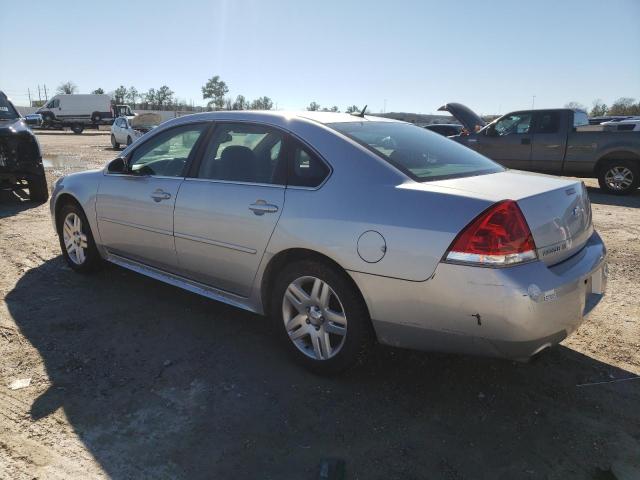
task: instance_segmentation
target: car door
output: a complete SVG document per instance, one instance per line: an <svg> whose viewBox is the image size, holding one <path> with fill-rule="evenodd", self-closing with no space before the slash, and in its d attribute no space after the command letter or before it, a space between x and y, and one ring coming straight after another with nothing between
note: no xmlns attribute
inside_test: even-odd
<svg viewBox="0 0 640 480"><path fill-rule="evenodd" d="M182 275L213 287L245 297L249 295L254 278L269 240L282 211L284 200L286 169L284 142L286 135L279 130L262 125L246 123L220 123L215 128L200 160L182 184L175 206L174 221L174 232L177 255Z"/></svg>
<svg viewBox="0 0 640 480"><path fill-rule="evenodd" d="M543 111L535 111L533 122L533 136L531 160L531 169L535 171L554 173L560 173L562 170L562 166L566 150L568 119L569 111L553 110Z"/></svg>
<svg viewBox="0 0 640 480"><path fill-rule="evenodd" d="M123 143L121 140L121 119L117 118L114 122L112 126L112 133L117 143Z"/></svg>
<svg viewBox="0 0 640 480"><path fill-rule="evenodd" d="M509 168L529 170L532 147L532 112L515 112L504 116L478 133L474 138L475 142L471 143L472 138L468 140L470 147L482 154Z"/></svg>
<svg viewBox="0 0 640 480"><path fill-rule="evenodd" d="M205 123L196 123L172 128L159 133L142 143L128 156L125 170L119 173L106 172L99 186L96 205L98 227L102 244L111 253L169 271L174 271L177 265L173 233L173 213L176 197L187 168L195 154L202 134L209 126Z"/></svg>

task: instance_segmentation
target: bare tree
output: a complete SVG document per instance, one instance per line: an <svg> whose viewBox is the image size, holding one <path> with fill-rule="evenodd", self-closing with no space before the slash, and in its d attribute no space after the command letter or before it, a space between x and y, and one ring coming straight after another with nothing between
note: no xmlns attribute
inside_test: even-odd
<svg viewBox="0 0 640 480"><path fill-rule="evenodd" d="M580 103L575 101L572 101L565 104L565 108L582 110L586 111L587 109L584 105Z"/></svg>
<svg viewBox="0 0 640 480"><path fill-rule="evenodd" d="M316 111L320 110L321 106L317 103L318 102L312 101L306 109L308 111Z"/></svg>
<svg viewBox="0 0 640 480"><path fill-rule="evenodd" d="M233 103L232 108L234 110L243 110L248 109L249 105L247 101L243 95L238 95Z"/></svg>
<svg viewBox="0 0 640 480"><path fill-rule="evenodd" d="M256 99L251 102L250 109L255 110L271 110L273 107L273 102L268 96L263 96Z"/></svg>
<svg viewBox="0 0 640 480"><path fill-rule="evenodd" d="M78 88L76 84L71 81L66 82L59 85L56 91L59 94L73 94L77 92Z"/></svg>
<svg viewBox="0 0 640 480"><path fill-rule="evenodd" d="M141 97L141 96L137 89L133 86L131 86L127 91L125 96L127 100L131 103L131 107L135 109L136 101L136 100Z"/></svg>
<svg viewBox="0 0 640 480"><path fill-rule="evenodd" d="M91 92L93 94L103 94L105 93L103 89L101 88L99 88Z"/></svg>
<svg viewBox="0 0 640 480"><path fill-rule="evenodd" d="M626 97L621 97L614 102L609 109L607 113L609 115L640 115L640 101L636 104L634 98Z"/></svg>
<svg viewBox="0 0 640 480"><path fill-rule="evenodd" d="M607 105L603 103L602 99L597 99L593 102L593 106L589 114L591 117L595 117L602 116L606 115L608 109Z"/></svg>
<svg viewBox="0 0 640 480"><path fill-rule="evenodd" d="M127 93L127 88L122 85L121 84L114 92L114 100L116 104L120 104L124 103L125 97Z"/></svg>
<svg viewBox="0 0 640 480"><path fill-rule="evenodd" d="M348 106L345 111L347 113L355 113L360 111L359 107L355 105L350 105L352 106Z"/></svg>

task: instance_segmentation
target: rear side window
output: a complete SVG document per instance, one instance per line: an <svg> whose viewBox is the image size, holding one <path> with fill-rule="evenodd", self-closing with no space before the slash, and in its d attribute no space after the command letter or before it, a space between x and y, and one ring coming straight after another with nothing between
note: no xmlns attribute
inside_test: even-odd
<svg viewBox="0 0 640 480"><path fill-rule="evenodd" d="M298 142L294 142L291 151L291 158L287 182L289 186L312 187L316 187L320 185L330 173L330 169L320 158Z"/></svg>
<svg viewBox="0 0 640 480"><path fill-rule="evenodd" d="M218 124L199 167L198 178L223 181L271 184L284 184L285 164L282 160L284 150L282 148L284 134L278 130L262 125L243 123Z"/></svg>
<svg viewBox="0 0 640 480"><path fill-rule="evenodd" d="M560 126L560 119L561 115L560 112L540 112L537 117L534 133L558 133Z"/></svg>
<svg viewBox="0 0 640 480"><path fill-rule="evenodd" d="M587 115L586 112L579 111L575 111L574 114L574 121L573 126L576 127L580 126L587 125L590 123Z"/></svg>
<svg viewBox="0 0 640 480"><path fill-rule="evenodd" d="M403 123L362 121L329 124L330 127L342 133L366 147L416 181L427 181L492 173L504 171L503 167L470 149L438 134L410 124Z"/></svg>

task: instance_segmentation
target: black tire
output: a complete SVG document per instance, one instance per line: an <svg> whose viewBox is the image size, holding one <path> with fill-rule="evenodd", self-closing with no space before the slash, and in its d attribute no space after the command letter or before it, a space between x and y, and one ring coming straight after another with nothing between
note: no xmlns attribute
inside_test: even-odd
<svg viewBox="0 0 640 480"><path fill-rule="evenodd" d="M127 146L130 146L133 142L132 138L129 135L127 138Z"/></svg>
<svg viewBox="0 0 640 480"><path fill-rule="evenodd" d="M83 132L84 128L84 126L80 124L74 124L71 126L71 130L72 130L74 134L80 134Z"/></svg>
<svg viewBox="0 0 640 480"><path fill-rule="evenodd" d="M98 123L102 120L101 114L97 112L94 112L92 115L92 122L97 124Z"/></svg>
<svg viewBox="0 0 640 480"><path fill-rule="evenodd" d="M56 223L59 241L63 256L68 265L75 271L81 273L90 273L100 268L102 264L102 260L98 251L86 216L77 203L69 202L62 206L56 218ZM86 248L84 248L84 261L80 263L72 259L69 254L65 245L63 230L63 225L65 221L70 214L75 214L80 218L81 224L81 231L86 237Z"/></svg>
<svg viewBox="0 0 640 480"><path fill-rule="evenodd" d="M281 342L297 363L316 373L324 375L331 375L339 373L359 363L363 363L367 356L375 339L367 308L360 294L345 273L327 264L315 261L304 260L293 263L284 268L277 277L271 292L270 311L270 317L278 337ZM347 322L346 335L336 354L326 359L319 360L304 353L289 337L284 319L285 309L283 305L285 294L291 283L303 277L314 277L326 283L339 299L339 304L343 309ZM314 328L307 316L306 325L299 328ZM312 349L310 344L308 351Z"/></svg>
<svg viewBox="0 0 640 480"><path fill-rule="evenodd" d="M606 192L615 195L627 195L632 193L640 184L640 162L636 162L627 160L607 160L600 168L598 174L598 180L600 188ZM624 181L611 181L615 174L624 177Z"/></svg>
<svg viewBox="0 0 640 480"><path fill-rule="evenodd" d="M119 149L120 147L120 143L116 142L115 136L112 133L111 135L111 143L113 148L115 149Z"/></svg>
<svg viewBox="0 0 640 480"><path fill-rule="evenodd" d="M27 177L27 181L29 190L30 200L39 203L43 203L47 201L49 197L49 191L45 174L44 175L44 171L42 174L32 174Z"/></svg>
<svg viewBox="0 0 640 480"><path fill-rule="evenodd" d="M53 113L51 112L45 112L42 114L43 120L43 126L49 127L50 126L54 123L55 118Z"/></svg>

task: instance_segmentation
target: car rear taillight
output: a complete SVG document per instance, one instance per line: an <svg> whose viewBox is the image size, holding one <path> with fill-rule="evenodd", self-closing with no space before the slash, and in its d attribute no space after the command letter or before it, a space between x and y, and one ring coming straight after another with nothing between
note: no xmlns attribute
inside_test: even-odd
<svg viewBox="0 0 640 480"><path fill-rule="evenodd" d="M473 264L489 266L500 266L511 265L532 260L537 258L535 243L528 225L520 209L514 200L505 200L495 204L482 213L461 231L450 247L445 258L449 262Z"/></svg>

